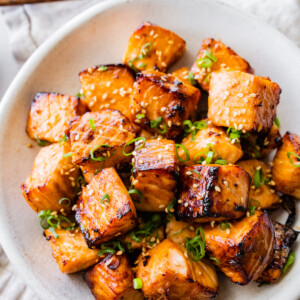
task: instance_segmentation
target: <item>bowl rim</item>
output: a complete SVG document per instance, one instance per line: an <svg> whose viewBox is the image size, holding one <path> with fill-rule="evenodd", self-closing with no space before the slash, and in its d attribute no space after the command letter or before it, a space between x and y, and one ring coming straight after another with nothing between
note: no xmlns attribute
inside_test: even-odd
<svg viewBox="0 0 300 300"><path fill-rule="evenodd" d="M48 39L39 46L21 68L6 91L0 103L0 122L6 121L6 110L17 104L13 99L22 89L22 87L25 83L27 78L31 76L45 56L50 52L65 38L95 17L121 4L137 2L142 0L107 0L91 6L70 20L49 37ZM9 260L26 283L36 294L40 299L54 299L54 295L51 295L51 291L41 284L31 269L29 270L22 257L18 255L19 251L14 244L14 240L11 236L9 230L6 220L7 217L5 209L0 209L0 243ZM201 0L204 4L209 2L209 5L222 6L222 9L232 14L237 15L241 18L246 19L249 23L261 26L273 36L284 44L300 62L300 50L295 43L288 38L282 33L264 21L253 15L231 6L218 0L213 2L208 0ZM0 125L0 141L4 135L4 129ZM4 200L0 193L0 207ZM0 192L4 187L0 180ZM0 156L0 170L3 158ZM152 0L143 0L145 3Z"/></svg>

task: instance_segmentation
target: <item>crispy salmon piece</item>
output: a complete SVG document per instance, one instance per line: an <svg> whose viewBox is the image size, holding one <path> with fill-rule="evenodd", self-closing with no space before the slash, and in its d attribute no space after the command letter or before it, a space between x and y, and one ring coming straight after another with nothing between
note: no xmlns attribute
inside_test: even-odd
<svg viewBox="0 0 300 300"><path fill-rule="evenodd" d="M224 72L212 73L210 84L210 91L208 101L208 117L215 125L235 128L239 130L254 131L259 132L262 130L267 133L272 126L276 113L276 109L279 101L281 90L279 85L266 78L238 71L228 71Z"/></svg>
<svg viewBox="0 0 300 300"><path fill-rule="evenodd" d="M146 298L151 299L185 299L189 300L196 299L209 299L217 295L218 281L214 267L203 260L196 262L186 257L185 249L169 239L166 239L150 250L148 255L140 259L136 272L136 276L142 280L142 290Z"/></svg>
<svg viewBox="0 0 300 300"><path fill-rule="evenodd" d="M224 223L217 225L213 228L209 225L204 227L206 245L206 249L209 256L217 259L219 263L218 267L235 283L242 285L246 285L251 281L257 279L272 259L274 251L274 231L272 223L266 211L256 211L253 215L231 224L229 228L225 229Z"/></svg>
<svg viewBox="0 0 300 300"><path fill-rule="evenodd" d="M26 130L30 138L44 140L50 142L58 142L61 138L68 133L69 126L69 122L77 116L81 115L86 112L86 105L81 102L79 98L72 96L64 95L56 93L37 93L31 105L28 117Z"/></svg>
<svg viewBox="0 0 300 300"><path fill-rule="evenodd" d="M187 67L183 67L183 68L178 69L172 72L171 75L175 77L180 81L187 85L196 85L191 83L191 81L194 79L189 80L189 74L190 72L188 68Z"/></svg>
<svg viewBox="0 0 300 300"><path fill-rule="evenodd" d="M88 166L89 170L94 170L95 172L101 168L114 166L123 162L130 161L130 156L124 156L122 152L125 144L135 138L135 132L131 123L122 113L116 110L106 109L98 112L87 113L80 117L78 117L71 122L70 136L72 156L72 159L75 164L83 166ZM128 150L133 149L133 145L129 145L126 149Z"/></svg>
<svg viewBox="0 0 300 300"><path fill-rule="evenodd" d="M133 98L137 105L136 113L134 122L141 127L150 132L164 135L165 136L170 139L176 139L182 131L182 122L187 119L192 119L196 112L197 106L201 95L200 90L190 85L187 85L179 81L175 77L156 71L146 71L137 74L137 80L134 85ZM158 125L154 124L161 119Z"/></svg>
<svg viewBox="0 0 300 300"><path fill-rule="evenodd" d="M64 208L65 212L71 212L71 206L67 207L62 204L59 204L60 199L65 198L69 198L72 202L76 195L74 188L76 179L79 175L79 168L73 164L70 156L70 147L68 143L64 143L61 147L58 143L42 148L39 152L33 164L31 174L21 186L24 197L33 210L38 213L42 210L47 210L58 211Z"/></svg>
<svg viewBox="0 0 300 300"><path fill-rule="evenodd" d="M115 109L121 111L127 118L132 119L131 108L131 95L133 86L135 79L132 70L126 66L121 64L117 65L102 65L89 68L79 73L80 80L84 96L84 101L92 112L98 111L105 108Z"/></svg>
<svg viewBox="0 0 300 300"><path fill-rule="evenodd" d="M177 184L176 178L178 173L177 168L177 160L174 141L163 139L160 140L156 139L151 140L147 140L144 147L136 146L134 161L133 179L132 183L133 187L143 194L143 199L136 198L135 207L136 205L137 210L146 211L164 211L165 209L175 197L176 186Z"/></svg>
<svg viewBox="0 0 300 300"><path fill-rule="evenodd" d="M210 76L212 72L226 71L230 71L237 70L243 72L252 73L253 71L250 66L248 62L237 54L230 48L220 41L215 40L211 38L208 38L202 41L201 49L199 51L196 60L192 66L191 71L195 76L195 80L200 84L203 89L207 91L209 90ZM203 61L209 59L208 53L212 54L215 61L210 59L211 67L205 67Z"/></svg>
<svg viewBox="0 0 300 300"><path fill-rule="evenodd" d="M88 247L82 233L79 229L73 230L55 229L55 233L59 236L56 238L48 228L44 233L52 249L52 254L54 258L55 258L62 273L66 273L68 274L77 272L88 268L94 265L99 261L98 250L88 248Z"/></svg>
<svg viewBox="0 0 300 300"><path fill-rule="evenodd" d="M278 149L273 161L272 173L272 177L275 183L275 189L280 192L294 197L300 200L300 140L300 136L290 132L286 132L283 138L283 142L282 146Z"/></svg>
<svg viewBox="0 0 300 300"><path fill-rule="evenodd" d="M264 283L274 283L278 280L287 261L291 250L296 240L299 233L295 231L291 228L274 221L273 220L273 224L275 235L275 249L273 258L271 262L256 281Z"/></svg>
<svg viewBox="0 0 300 300"><path fill-rule="evenodd" d="M137 217L135 208L126 188L114 168L106 168L99 172L91 181L87 186L82 189L82 192L77 202L76 215L76 219L80 226L89 247L101 245L101 243L112 239L120 235L129 231L135 227Z"/></svg>
<svg viewBox="0 0 300 300"><path fill-rule="evenodd" d="M250 175L252 179L252 183L249 195L249 207L254 205L258 209L268 209L277 207L281 201L278 195L272 187L273 182L272 180L271 169L269 168L267 163L257 160L253 159L251 160L247 160L236 163L241 167ZM255 187L255 177L258 178L257 181L258 184Z"/></svg>
<svg viewBox="0 0 300 300"><path fill-rule="evenodd" d="M163 72L172 64L178 60L182 56L185 51L185 41L173 32L153 24L146 22L141 24L137 30L133 32L129 39L126 51L123 60L124 63L135 70L157 69Z"/></svg>
<svg viewBox="0 0 300 300"><path fill-rule="evenodd" d="M201 156L205 157L206 148L210 143L214 149L215 154L213 160L222 159L227 161L227 163L235 164L243 155L243 151L242 150L239 142L233 144L230 140L225 131L220 127L209 124L207 128L199 130L196 134L190 133L181 143L188 151L190 158L187 162L186 157L184 150L181 148L178 149L178 155L181 159L183 164L190 166L194 164L199 160ZM198 154L203 153L200 155Z"/></svg>
<svg viewBox="0 0 300 300"><path fill-rule="evenodd" d="M250 175L240 167L232 165L193 165L195 166L181 168L180 177L179 197L180 201L177 206L176 213L178 219L182 219L193 222L202 223L213 221L218 221L239 218L244 216L248 206L248 196L250 185Z"/></svg>
<svg viewBox="0 0 300 300"><path fill-rule="evenodd" d="M115 255L109 254L95 266L84 274L84 279L87 283L90 289L96 300L111 300L115 299L134 300L144 300L143 296L141 292L133 288L133 282L134 276L128 258L124 255Z"/></svg>

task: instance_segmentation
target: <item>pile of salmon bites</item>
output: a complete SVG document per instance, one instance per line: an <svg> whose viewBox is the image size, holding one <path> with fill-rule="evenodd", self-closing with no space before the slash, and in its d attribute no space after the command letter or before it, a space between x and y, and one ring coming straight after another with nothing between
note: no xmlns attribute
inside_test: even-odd
<svg viewBox="0 0 300 300"><path fill-rule="evenodd" d="M233 282L242 286L254 281L261 283L274 284L293 262L295 255L291 249L298 234L291 227L295 217L294 197L300 199L300 136L288 131L282 138L279 129L280 125L276 112L281 90L278 84L265 77L256 76L249 63L220 41L205 39L191 68L183 68L167 74L168 67L179 59L185 52L185 41L173 32L147 22L142 24L130 37L122 64L101 65L89 68L79 73L82 88L77 96L38 92L31 106L28 118L27 133L42 147L34 162L31 174L21 187L27 202L38 215L40 223L62 273L84 272L84 278L96 299L200 299L216 297L218 290L217 270L223 273ZM286 208L290 214L286 225L270 219L269 210ZM277 150L274 160L268 162L267 157L273 149Z"/></svg>

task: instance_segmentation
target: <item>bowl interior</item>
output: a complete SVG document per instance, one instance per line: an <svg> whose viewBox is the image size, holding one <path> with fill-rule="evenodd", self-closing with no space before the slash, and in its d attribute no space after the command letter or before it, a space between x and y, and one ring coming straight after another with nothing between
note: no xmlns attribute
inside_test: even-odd
<svg viewBox="0 0 300 300"><path fill-rule="evenodd" d="M26 203L21 194L20 185L29 174L35 156L39 149L36 145L30 150L26 145L30 143L35 144L26 136L25 129L29 106L36 92L57 92L76 95L80 88L78 71L97 64L117 63L121 61L130 33L143 21L150 21L175 32L187 41L187 50L184 56L172 69L183 66L190 67L203 39L209 37L222 40L248 61L255 70L257 75L268 76L279 84L283 90L278 111L282 133L288 129L299 134L300 126L298 119L300 104L298 97L300 93L300 57L299 50L278 32L261 22L239 12L220 3L206 0L163 0L126 1L118 0L100 4L85 12L69 23L49 40L31 57L10 87L1 104L0 118L1 122L0 135L0 188L1 192L0 203L0 228L1 242L11 260L41 299L92 299L90 292L83 280L81 274L73 275L64 275L60 273L55 261L51 256L51 250L44 238L36 215ZM219 299L240 299L241 291L244 299L282 299L283 294L289 299L298 299L300 295L299 289L296 285L297 272L300 268L300 260L296 260L294 266L287 275L283 277L277 285L258 288L256 283L243 287L232 284L228 279L222 278L220 282ZM295 224L300 225L299 216ZM295 251L300 252L298 246Z"/></svg>

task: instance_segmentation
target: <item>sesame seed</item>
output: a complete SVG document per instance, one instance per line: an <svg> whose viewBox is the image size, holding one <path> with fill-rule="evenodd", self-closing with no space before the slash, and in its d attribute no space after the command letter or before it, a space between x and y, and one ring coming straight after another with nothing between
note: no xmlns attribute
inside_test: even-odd
<svg viewBox="0 0 300 300"><path fill-rule="evenodd" d="M172 127L172 121L170 119L167 123L168 127Z"/></svg>
<svg viewBox="0 0 300 300"><path fill-rule="evenodd" d="M93 68L91 66L89 69L88 67L88 72L91 73L93 73Z"/></svg>
<svg viewBox="0 0 300 300"><path fill-rule="evenodd" d="M249 210L246 214L247 217L250 217L250 213Z"/></svg>
<svg viewBox="0 0 300 300"><path fill-rule="evenodd" d="M163 76L161 76L161 80L163 81L167 81L167 79Z"/></svg>
<svg viewBox="0 0 300 300"><path fill-rule="evenodd" d="M271 180L268 184L272 186L275 186L276 184L274 180Z"/></svg>
<svg viewBox="0 0 300 300"><path fill-rule="evenodd" d="M195 227L193 226L189 226L189 230L194 231L195 229Z"/></svg>
<svg viewBox="0 0 300 300"><path fill-rule="evenodd" d="M141 164L143 164L145 162L142 160L137 161Z"/></svg>
<svg viewBox="0 0 300 300"><path fill-rule="evenodd" d="M263 166L259 166L255 168L257 169L255 170L259 171L262 167Z"/></svg>
<svg viewBox="0 0 300 300"><path fill-rule="evenodd" d="M122 251L118 251L116 254L117 256L118 254L118 256L123 254L123 252Z"/></svg>
<svg viewBox="0 0 300 300"><path fill-rule="evenodd" d="M108 103L103 106L106 108L107 108L111 105Z"/></svg>
<svg viewBox="0 0 300 300"><path fill-rule="evenodd" d="M72 207L72 211L75 211L77 207L77 205L75 203Z"/></svg>
<svg viewBox="0 0 300 300"><path fill-rule="evenodd" d="M174 41L173 40L169 40L168 43L169 44L174 44Z"/></svg>
<svg viewBox="0 0 300 300"><path fill-rule="evenodd" d="M238 93L237 96L238 97L242 98L244 95L243 93Z"/></svg>
<svg viewBox="0 0 300 300"><path fill-rule="evenodd" d="M238 130L242 130L243 128L243 124L241 124L238 126Z"/></svg>
<svg viewBox="0 0 300 300"><path fill-rule="evenodd" d="M167 64L165 62L161 62L161 66L163 67L167 67Z"/></svg>
<svg viewBox="0 0 300 300"><path fill-rule="evenodd" d="M215 222L216 221L211 221L211 227L214 228Z"/></svg>
<svg viewBox="0 0 300 300"><path fill-rule="evenodd" d="M218 192L221 192L221 190L219 186L215 186L215 190Z"/></svg>
<svg viewBox="0 0 300 300"><path fill-rule="evenodd" d="M188 205L187 201L185 204L184 202L184 206L187 207Z"/></svg>
<svg viewBox="0 0 300 300"><path fill-rule="evenodd" d="M187 171L186 174L187 175L192 175L192 172L191 171Z"/></svg>
<svg viewBox="0 0 300 300"><path fill-rule="evenodd" d="M223 184L227 187L228 187L228 183L225 179L223 182Z"/></svg>
<svg viewBox="0 0 300 300"><path fill-rule="evenodd" d="M162 107L161 110L161 112L164 112L166 109L166 107Z"/></svg>
<svg viewBox="0 0 300 300"><path fill-rule="evenodd" d="M138 153L134 150L132 153L133 156L136 156L137 154Z"/></svg>
<svg viewBox="0 0 300 300"><path fill-rule="evenodd" d="M156 100L159 98L156 96L155 96L151 99Z"/></svg>
<svg viewBox="0 0 300 300"><path fill-rule="evenodd" d="M252 93L248 96L252 97L256 97L257 95L254 93Z"/></svg>
<svg viewBox="0 0 300 300"><path fill-rule="evenodd" d="M111 102L111 103L115 103L116 101L116 99L112 99Z"/></svg>
<svg viewBox="0 0 300 300"><path fill-rule="evenodd" d="M193 184L193 188L197 188L199 186L197 184Z"/></svg>
<svg viewBox="0 0 300 300"><path fill-rule="evenodd" d="M225 234L230 234L230 229L228 227L225 232L227 233Z"/></svg>
<svg viewBox="0 0 300 300"><path fill-rule="evenodd" d="M231 140L231 144L234 144L236 140L235 138Z"/></svg>
<svg viewBox="0 0 300 300"><path fill-rule="evenodd" d="M115 236L119 236L123 233L119 232L116 234L115 235Z"/></svg>
<svg viewBox="0 0 300 300"><path fill-rule="evenodd" d="M182 200L180 198L177 202L180 204L181 202L182 204Z"/></svg>
<svg viewBox="0 0 300 300"><path fill-rule="evenodd" d="M154 30L151 30L150 34L148 35L152 36L154 34Z"/></svg>
<svg viewBox="0 0 300 300"><path fill-rule="evenodd" d="M162 208L166 206L162 204L158 206L160 207L158 208Z"/></svg>

